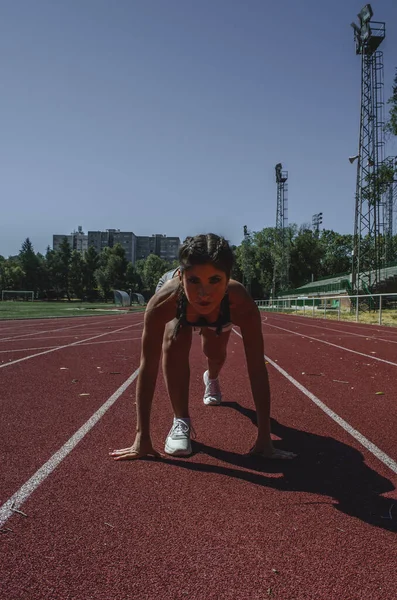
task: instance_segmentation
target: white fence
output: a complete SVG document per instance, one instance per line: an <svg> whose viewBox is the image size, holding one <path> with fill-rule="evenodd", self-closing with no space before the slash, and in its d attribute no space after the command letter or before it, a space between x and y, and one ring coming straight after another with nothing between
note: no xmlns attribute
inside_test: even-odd
<svg viewBox="0 0 397 600"><path fill-rule="evenodd" d="M352 317L356 322L360 322L360 316L365 314L376 316L376 322L382 324L384 315L391 315L391 319L395 318L395 323L391 322L386 324L395 324L397 327L397 293L392 293L388 294L354 295L338 295L307 297L309 296L298 296L278 298L267 300L256 300L256 303L261 310L272 312L284 312L300 314L306 316L326 318L329 316L338 320L346 320L347 316ZM361 321L368 322L368 316L364 319L362 316Z"/></svg>

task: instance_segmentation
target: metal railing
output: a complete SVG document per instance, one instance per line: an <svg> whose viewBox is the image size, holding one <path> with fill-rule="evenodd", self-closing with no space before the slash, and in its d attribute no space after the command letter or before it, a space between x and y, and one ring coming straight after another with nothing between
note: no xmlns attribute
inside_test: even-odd
<svg viewBox="0 0 397 600"><path fill-rule="evenodd" d="M388 293L384 294L350 295L324 295L312 297L306 296L295 296L255 301L261 311L294 314L316 318L331 318L340 320L352 320L359 322L372 323L397 326L397 293Z"/></svg>

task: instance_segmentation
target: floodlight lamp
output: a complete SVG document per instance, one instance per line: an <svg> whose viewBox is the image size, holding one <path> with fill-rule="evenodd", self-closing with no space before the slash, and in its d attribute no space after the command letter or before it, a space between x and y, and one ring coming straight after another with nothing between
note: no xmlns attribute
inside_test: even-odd
<svg viewBox="0 0 397 600"><path fill-rule="evenodd" d="M371 36L371 29L368 23L363 23L361 30L360 36L362 41L367 41Z"/></svg>
<svg viewBox="0 0 397 600"><path fill-rule="evenodd" d="M370 4L366 4L360 12L358 16L362 24L366 24L370 21L373 16L373 13L372 8Z"/></svg>

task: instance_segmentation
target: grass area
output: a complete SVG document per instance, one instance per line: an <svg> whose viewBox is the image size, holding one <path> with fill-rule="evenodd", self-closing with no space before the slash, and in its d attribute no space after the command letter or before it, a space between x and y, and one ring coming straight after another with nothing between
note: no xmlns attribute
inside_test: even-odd
<svg viewBox="0 0 397 600"><path fill-rule="evenodd" d="M0 301L0 320L9 319L27 319L38 318L61 317L89 316L92 315L119 315L123 312L129 312L131 311L140 312L146 308L138 305L127 308L116 307L113 303L91 303L59 301L49 302L38 301L30 302Z"/></svg>
<svg viewBox="0 0 397 600"><path fill-rule="evenodd" d="M318 318L338 321L338 311L334 309L332 310L327 310L325 315L324 310L315 310L314 315L311 307L303 311L303 309L296 310L294 309L290 309L275 311L263 307L259 307L261 311L271 313L275 312L279 314L289 314L311 318ZM379 325L379 310L374 311L359 312L358 319L358 323ZM382 325L389 326L397 326L397 310L386 310L382 310ZM346 311L341 311L339 321L356 322L356 316L355 312L351 313Z"/></svg>

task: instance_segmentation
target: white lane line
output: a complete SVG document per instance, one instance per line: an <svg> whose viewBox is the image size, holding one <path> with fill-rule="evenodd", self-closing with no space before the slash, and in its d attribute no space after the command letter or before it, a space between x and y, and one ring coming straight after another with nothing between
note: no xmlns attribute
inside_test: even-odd
<svg viewBox="0 0 397 600"><path fill-rule="evenodd" d="M123 338L115 340L106 340L94 342L84 343L79 344L82 346L89 346L94 345L105 344L127 342L135 340L141 340L142 336L137 337ZM50 348L56 348L59 346L49 346L35 347L18 349L6 350L0 350L0 354L3 353L28 352L26 351L44 350Z"/></svg>
<svg viewBox="0 0 397 600"><path fill-rule="evenodd" d="M269 358L268 356L264 355L265 360L267 361L298 389L304 394L315 404L333 420L385 465L390 468L393 472L397 474L397 462L395 461L358 431L331 409L312 393L290 375L276 363ZM233 328L233 330L238 336L243 337L240 333Z"/></svg>
<svg viewBox="0 0 397 600"><path fill-rule="evenodd" d="M388 364L393 366L397 366L397 363L384 359L370 355L357 351L332 343L321 339L312 337L304 334L287 329L271 324L267 322L262 322L265 326L276 328L294 335L312 340L321 343L343 350L349 352L374 360Z"/></svg>
<svg viewBox="0 0 397 600"><path fill-rule="evenodd" d="M17 339L15 343L27 341L28 342L32 341L33 342L48 340L56 341L61 339L65 339L69 338L76 339L80 337L86 336L91 334L92 335L99 333L97 327L93 331L89 331L79 332L76 336L76 332L69 334L65 334L40 337L34 338L33 340ZM15 341L11 340L7 346L8 347ZM7 351L6 349L2 351Z"/></svg>
<svg viewBox="0 0 397 600"><path fill-rule="evenodd" d="M12 508L18 509L37 488L54 470L62 461L76 446L94 426L132 383L138 375L140 369L137 369L116 391L90 418L46 463L39 468L29 480L22 485L20 489L11 496L0 508L0 527L2 527L13 513Z"/></svg>
<svg viewBox="0 0 397 600"><path fill-rule="evenodd" d="M43 331L37 331L29 333L19 334L14 336L10 336L5 338L0 338L0 342L7 341L11 341L36 335L40 335L46 333L52 333L67 330L69 330L81 327L87 327L91 325L100 325L98 324L107 325L111 322L98 321L93 323L84 323L76 325L49 330Z"/></svg>
<svg viewBox="0 0 397 600"><path fill-rule="evenodd" d="M140 324L141 323L136 323L138 324L129 325L119 329L110 332L106 332L95 336L74 342L73 343L60 346L40 352L8 362L0 365L0 369L20 362L28 360L35 357L40 356L63 349L72 347L107 335L111 335Z"/></svg>
<svg viewBox="0 0 397 600"><path fill-rule="evenodd" d="M299 321L295 321L288 319L290 324L299 326L316 328L320 329L324 331L333 331L343 335L347 335L365 338L366 340L375 341L382 341L388 343L392 343L397 344L397 340L387 339L382 338L369 335L360 334L348 331L333 328L309 323L303 323ZM279 319L284 322L286 322L282 319Z"/></svg>
<svg viewBox="0 0 397 600"><path fill-rule="evenodd" d="M287 315L280 313L272 313L274 314L266 313L270 316L278 317L280 320L291 319L292 322L302 324L309 320L325 324L343 324L343 327L347 329L352 329L355 331L363 331L367 330L371 333L368 333L367 337L375 333L378 333L389 336L397 336L397 327L392 326L369 324L358 322L346 321L342 319L339 321L332 319L325 319L321 317L302 316L294 314ZM260 314L264 314L262 310ZM296 319L294 322L292 318Z"/></svg>

